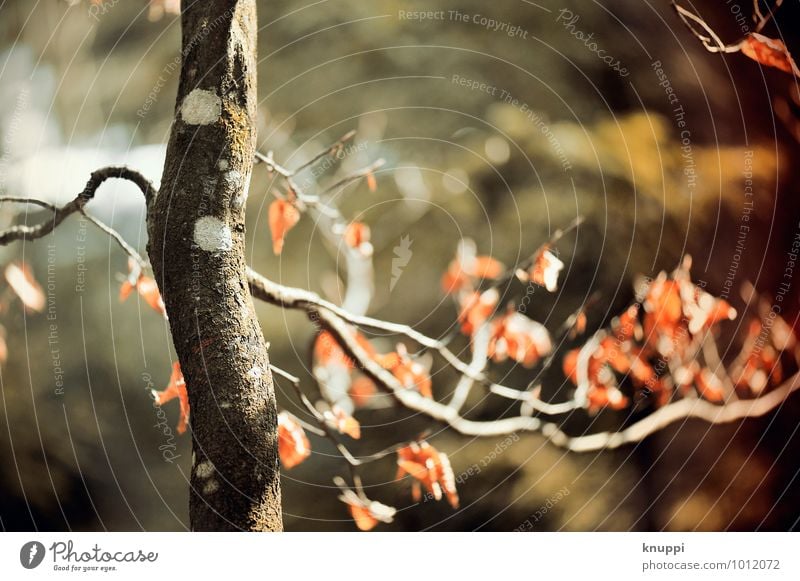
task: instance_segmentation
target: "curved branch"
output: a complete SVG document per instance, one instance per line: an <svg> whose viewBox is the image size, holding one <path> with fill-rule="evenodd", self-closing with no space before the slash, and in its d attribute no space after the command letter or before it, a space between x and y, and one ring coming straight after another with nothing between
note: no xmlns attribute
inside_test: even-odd
<svg viewBox="0 0 800 581"><path fill-rule="evenodd" d="M743 419L761 416L778 407L791 394L800 388L800 372L767 394L756 399L736 401L720 406L701 399L684 399L667 405L620 431L598 433L581 436L568 436L556 423L546 422L536 417L520 416L487 421L474 421L462 417L457 409L425 397L401 384L397 378L373 360L353 336L348 324L360 324L369 322L368 326L384 329L402 329L403 325L395 325L364 317L351 317L341 309L324 301L311 292L284 287L266 279L249 269L248 278L253 296L285 308L303 308L316 321L329 331L347 354L356 362L359 368L382 388L387 391L403 406L446 424L464 436L500 436L519 431L540 432L555 445L577 452L598 451L635 443L676 421L692 418L700 419L712 424L728 423ZM564 407L564 412L574 409Z"/></svg>
<svg viewBox="0 0 800 581"><path fill-rule="evenodd" d="M83 190L71 201L60 208L52 204L40 200L14 197L0 198L0 202L5 201L17 203L31 203L53 211L53 216L51 220L33 226L25 225L19 225L13 226L0 233L0 245L5 245L17 240L33 240L43 237L50 233L68 217L75 213L82 213L87 203L93 199L97 190L106 180L114 178L128 180L137 185L144 195L145 201L148 205L155 195L155 190L151 183L140 173L123 166L111 166L97 170L92 173ZM91 221L116 239L119 244L130 254L133 249L123 241L119 235L108 227L93 218L85 216Z"/></svg>
<svg viewBox="0 0 800 581"><path fill-rule="evenodd" d="M679 5L676 1L672 0L671 6L689 31L701 42L706 50L712 53L733 53L741 51L741 43L753 33L747 33L743 38L734 43L726 45L719 36L706 21L696 14ZM761 11L758 0L754 0L753 17L755 24L753 34L761 32L774 16L776 10L781 7L783 0L776 0L773 6L768 6L766 15ZM697 29L698 25L702 31Z"/></svg>
<svg viewBox="0 0 800 581"><path fill-rule="evenodd" d="M100 230L115 240L124 252L137 263L140 269L146 265L146 262L140 254L129 244L124 239L117 231L100 220L91 215L87 214L83 209L79 211L89 222L93 224ZM34 198L6 197L0 197L0 203L5 202L28 204L35 205L56 212L60 211L58 207L48 202ZM34 236L30 234L26 234L23 239L32 240L42 236Z"/></svg>
<svg viewBox="0 0 800 581"><path fill-rule="evenodd" d="M435 350L452 366L461 373L469 376L478 381L487 382L486 377L482 374L476 374L442 342L417 331L408 325L389 322L367 316L355 315L340 307L322 298L314 292L281 285L264 277L251 269L248 269L248 280L253 296L260 299L284 308L301 309L324 309L353 325L385 331L392 334L401 335L425 347Z"/></svg>

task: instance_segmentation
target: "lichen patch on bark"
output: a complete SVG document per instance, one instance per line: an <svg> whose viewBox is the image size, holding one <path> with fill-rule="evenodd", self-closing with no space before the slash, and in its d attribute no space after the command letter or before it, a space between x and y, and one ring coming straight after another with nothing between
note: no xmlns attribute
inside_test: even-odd
<svg viewBox="0 0 800 581"><path fill-rule="evenodd" d="M214 468L213 464L209 461L203 461L198 464L195 468L195 473L198 478L208 478L212 476L214 472Z"/></svg>
<svg viewBox="0 0 800 581"><path fill-rule="evenodd" d="M223 252L231 250L233 245L231 229L222 221L214 216L203 216L196 221L194 229L194 242L203 250L210 252Z"/></svg>
<svg viewBox="0 0 800 581"><path fill-rule="evenodd" d="M218 121L222 111L222 102L219 96L213 90L193 89L184 99L181 106L181 117L184 122L191 125L208 125Z"/></svg>

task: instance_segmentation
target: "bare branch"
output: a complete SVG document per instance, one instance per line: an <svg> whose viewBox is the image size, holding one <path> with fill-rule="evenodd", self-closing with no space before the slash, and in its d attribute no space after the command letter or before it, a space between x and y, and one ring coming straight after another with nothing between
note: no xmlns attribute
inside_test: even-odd
<svg viewBox="0 0 800 581"><path fill-rule="evenodd" d="M699 40L709 52L716 53L729 53L738 52L740 48L738 43L731 45L725 45L721 39L705 21L697 15L679 5L673 1L672 6L689 31ZM695 24L708 34L707 36L701 33L695 26Z"/></svg>
<svg viewBox="0 0 800 581"><path fill-rule="evenodd" d="M51 220L33 226L21 225L13 226L0 233L0 245L4 245L17 240L33 240L43 237L50 233L68 217L74 213L84 213L83 208L91 200L102 183L109 179L115 178L128 180L137 185L144 195L147 205L155 194L155 190L150 182L140 173L123 166L119 167L112 166L100 169L92 173L83 191L67 204L59 208L49 203L38 200L22 198L0 198L0 201L6 201L20 203L31 203L53 211L53 216ZM111 234L130 256L139 256L132 248L126 244L116 232L94 219L86 216L91 221L109 234Z"/></svg>
<svg viewBox="0 0 800 581"><path fill-rule="evenodd" d="M309 160L293 170L292 174L295 175L307 169L325 157L331 156L339 152L345 143L351 140L356 134L356 130L351 130L334 143L329 146L324 150L320 152Z"/></svg>
<svg viewBox="0 0 800 581"><path fill-rule="evenodd" d="M474 334L472 338L473 351L472 352L472 359L469 365L470 373L462 375L454 391L448 406L459 412L466 401L475 382L474 376L484 373L488 360L488 349L491 336L489 324L483 323Z"/></svg>
<svg viewBox="0 0 800 581"><path fill-rule="evenodd" d="M346 176L325 189L322 194L330 193L354 181L356 181L367 176L386 164L384 159L379 159L369 165Z"/></svg>
<svg viewBox="0 0 800 581"><path fill-rule="evenodd" d="M678 4L673 0L671 5L688 30L698 39L709 52L716 53L733 53L741 51L741 44L751 33L746 35L734 43L726 45L705 20L696 14ZM771 20L784 1L776 0L773 6L767 5L767 14L762 13L759 0L753 0L753 19L755 23L753 33L760 33Z"/></svg>
<svg viewBox="0 0 800 581"><path fill-rule="evenodd" d="M557 424L542 421L539 417L520 416L487 421L475 421L464 418L452 407L425 397L414 390L406 388L389 372L372 359L354 337L348 325L369 320L375 328L395 329L404 327L372 320L367 317L352 317L348 320L341 309L322 300L307 291L283 287L265 279L252 271L248 272L252 296L288 308L303 308L330 333L363 372L395 398L403 406L446 424L459 433L469 436L502 436L518 431L540 432L556 445L574 451L594 451L613 448L637 442L676 421L697 418L712 424L720 424L763 415L776 408L792 393L800 387L800 374L796 374L780 386L759 398L717 405L698 398L686 398L667 405L653 412L645 418L618 432L606 432L573 437L562 431ZM565 404L562 410L557 403L557 413L570 411Z"/></svg>
<svg viewBox="0 0 800 581"><path fill-rule="evenodd" d="M248 281L252 295L256 298L284 308L305 310L310 313L315 313L321 310L329 311L340 319L358 327L377 329L391 334L404 336L426 348L434 350L440 354L447 363L462 375L482 384L498 395L512 399L528 401L538 412L559 414L567 412L574 408L529 399L530 393L491 382L484 374L462 360L456 355L441 341L428 336L407 325L389 322L366 316L356 315L320 297L315 292L281 285L248 268Z"/></svg>
<svg viewBox="0 0 800 581"><path fill-rule="evenodd" d="M759 0L754 0L754 13L753 17L756 24L755 31L757 33L761 32L764 28L774 16L776 11L781 7L783 0L776 0L773 6L767 6L768 13L765 16L760 9Z"/></svg>
<svg viewBox="0 0 800 581"><path fill-rule="evenodd" d="M348 463L354 469L360 466L383 458L410 444L408 441L402 442L368 455L355 457L333 432L325 418L301 390L299 379L276 367L272 370L290 381L302 403L320 426L316 429L292 414L292 417L310 431L320 436L327 437L335 446L341 455ZM354 470L353 475L357 479L358 475ZM425 434L419 437L424 438Z"/></svg>

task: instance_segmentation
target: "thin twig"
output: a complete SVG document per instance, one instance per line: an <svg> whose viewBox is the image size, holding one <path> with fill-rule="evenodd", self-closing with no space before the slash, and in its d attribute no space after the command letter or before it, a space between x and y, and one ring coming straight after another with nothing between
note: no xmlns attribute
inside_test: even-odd
<svg viewBox="0 0 800 581"><path fill-rule="evenodd" d="M521 416L485 421L467 420L449 406L423 396L414 390L407 389L391 374L371 358L350 332L345 322L329 311L321 309L317 312L320 321L331 333L345 351L376 384L389 392L404 406L448 425L459 433L469 436L502 436L518 431L540 432L555 444L573 451L595 451L638 442L653 433L676 421L697 418L712 424L720 424L763 415L776 408L792 393L800 387L800 372L794 375L780 386L763 396L752 400L741 400L723 405L716 405L702 399L683 399L665 406L619 432L605 432L582 436L569 436L555 423L543 422L540 418Z"/></svg>
<svg viewBox="0 0 800 581"><path fill-rule="evenodd" d="M372 173L384 165L385 165L385 159L379 159L369 165L346 176L328 187L323 191L323 195L339 189L340 188L352 182L363 178Z"/></svg>
<svg viewBox="0 0 800 581"><path fill-rule="evenodd" d="M117 231L98 219L85 212L85 206L91 200L102 183L111 178L124 179L137 185L144 195L146 204L150 202L157 193L151 182L140 173L123 166L112 166L97 170L92 173L83 191L70 202L61 207L35 198L9 197L0 197L0 203L5 202L37 205L53 212L52 218L37 225L15 225L0 233L0 246L18 240L33 240L41 238L52 232L61 222L74 213L79 213L98 228L115 240L125 253L136 262L138 269L144 268L148 263Z"/></svg>
<svg viewBox="0 0 800 581"><path fill-rule="evenodd" d="M671 5L688 30L698 39L709 52L716 53L735 53L740 51L742 42L749 37L751 33L747 34L734 43L725 44L722 40L705 20L693 12L681 6L673 0ZM782 0L776 0L773 6L767 6L768 13L764 15L760 9L759 0L754 0L753 18L756 25L752 33L760 33L774 16L775 11L782 5ZM707 35L703 34L696 26L700 27Z"/></svg>
<svg viewBox="0 0 800 581"><path fill-rule="evenodd" d="M308 161L302 164L293 170L293 175L296 175L312 166L323 158L336 154L343 146L346 142L351 140L356 134L356 130L351 130L325 149L314 156Z"/></svg>

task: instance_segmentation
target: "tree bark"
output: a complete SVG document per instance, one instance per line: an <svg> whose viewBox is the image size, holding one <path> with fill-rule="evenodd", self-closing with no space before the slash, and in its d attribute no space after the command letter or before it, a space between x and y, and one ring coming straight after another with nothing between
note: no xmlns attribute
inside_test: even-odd
<svg viewBox="0 0 800 581"><path fill-rule="evenodd" d="M244 249L244 210L255 145L256 87L256 0L207 0L182 2L182 67L175 113L160 190L148 207L148 254L165 303L176 351L186 380L190 402L193 449L190 498L190 514L192 530L282 530L277 443L277 412L266 346L248 290Z"/></svg>

